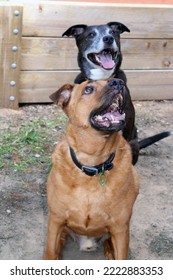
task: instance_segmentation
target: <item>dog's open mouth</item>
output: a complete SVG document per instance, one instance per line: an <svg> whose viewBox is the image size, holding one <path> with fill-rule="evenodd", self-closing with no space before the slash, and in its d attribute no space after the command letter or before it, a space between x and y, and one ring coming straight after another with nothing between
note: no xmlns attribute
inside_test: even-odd
<svg viewBox="0 0 173 280"><path fill-rule="evenodd" d="M125 119L124 106L124 99L122 93L116 93L108 105L103 105L99 108L91 112L90 119L91 125L96 129L106 131L117 131L122 129L125 123Z"/></svg>
<svg viewBox="0 0 173 280"><path fill-rule="evenodd" d="M89 53L88 55L88 59L94 63L94 64L98 65L107 70L108 70L112 69L115 65L115 59L117 55L118 52L112 49L108 49L110 48L102 50L100 53Z"/></svg>

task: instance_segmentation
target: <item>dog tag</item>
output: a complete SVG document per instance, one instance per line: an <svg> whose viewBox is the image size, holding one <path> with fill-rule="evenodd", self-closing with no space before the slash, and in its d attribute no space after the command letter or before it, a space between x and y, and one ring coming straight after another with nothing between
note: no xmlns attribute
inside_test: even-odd
<svg viewBox="0 0 173 280"><path fill-rule="evenodd" d="M103 172L99 174L99 178L100 184L103 188L104 187L106 182L107 177L106 176L106 172Z"/></svg>

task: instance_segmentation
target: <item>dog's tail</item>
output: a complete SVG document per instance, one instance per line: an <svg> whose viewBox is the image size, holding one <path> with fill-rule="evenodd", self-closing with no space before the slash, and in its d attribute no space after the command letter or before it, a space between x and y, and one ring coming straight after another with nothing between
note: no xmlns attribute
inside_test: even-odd
<svg viewBox="0 0 173 280"><path fill-rule="evenodd" d="M173 136L173 131L166 131L152 136L150 137L148 137L138 142L139 146L139 150L143 149L155 143L156 142L160 141L160 140L165 138L169 136Z"/></svg>

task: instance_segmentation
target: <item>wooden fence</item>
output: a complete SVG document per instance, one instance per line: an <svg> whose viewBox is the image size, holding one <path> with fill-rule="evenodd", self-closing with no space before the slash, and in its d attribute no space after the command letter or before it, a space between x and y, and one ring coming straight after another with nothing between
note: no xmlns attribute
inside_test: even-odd
<svg viewBox="0 0 173 280"><path fill-rule="evenodd" d="M0 71L0 107L17 108L19 103L41 103L50 102L49 95L64 83L72 82L79 71L77 63L77 49L74 38L62 38L61 35L70 26L76 24L103 24L112 21L118 21L123 23L129 27L131 33L124 33L121 40L122 44L123 60L122 67L125 71L127 75L129 88L133 99L138 100L165 99L173 99L173 6L139 5L123 5L103 3L55 2L48 1L40 2L36 1L35 3L12 6L7 3L0 2L0 48L1 52Z"/></svg>

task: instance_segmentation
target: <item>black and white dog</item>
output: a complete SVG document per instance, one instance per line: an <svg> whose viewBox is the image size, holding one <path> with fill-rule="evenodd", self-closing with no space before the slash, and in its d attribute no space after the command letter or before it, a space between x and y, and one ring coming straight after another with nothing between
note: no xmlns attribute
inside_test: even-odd
<svg viewBox="0 0 173 280"><path fill-rule="evenodd" d="M122 61L122 57L120 41L120 35L124 32L131 32L124 24L117 22L110 22L104 25L90 26L81 24L72 26L64 32L62 36L75 37L78 50L78 64L80 68L81 72L76 78L74 82L77 83L81 83L86 80L100 80L107 79L111 77L115 77L123 80L126 84L127 82L126 75L120 68ZM138 142L137 135L137 130L135 126L135 112L128 88L127 89L126 104L125 108L125 112L126 118L125 117L126 124L123 131L123 135L130 144L132 148L133 158L133 165L137 162L139 153L139 149L140 150L170 135L173 135L173 131L166 131L139 141Z"/></svg>
<svg viewBox="0 0 173 280"><path fill-rule="evenodd" d="M110 22L109 24L103 25L94 26L78 25L73 26L64 32L62 36L70 36L75 37L78 50L78 62L81 72L74 82L79 83L87 79L90 80L97 80L106 79L117 75L121 65L122 59L121 49L120 42L120 34L124 32L131 32L125 25L115 22Z"/></svg>

